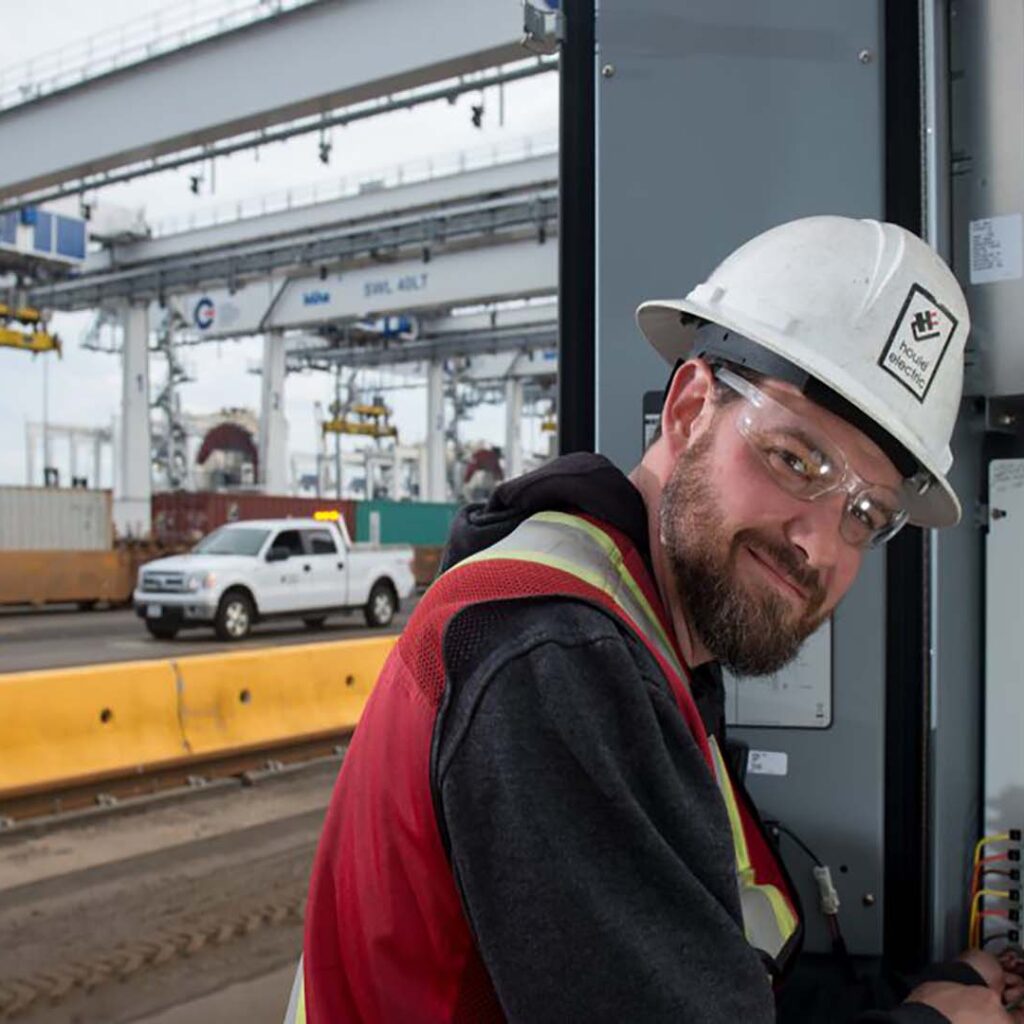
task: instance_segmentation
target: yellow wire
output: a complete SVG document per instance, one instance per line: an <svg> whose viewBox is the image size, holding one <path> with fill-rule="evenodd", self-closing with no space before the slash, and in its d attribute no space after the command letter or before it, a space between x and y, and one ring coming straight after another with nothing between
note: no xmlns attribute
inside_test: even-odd
<svg viewBox="0 0 1024 1024"><path fill-rule="evenodd" d="M993 834L984 837L978 841L975 847L973 864L976 866L980 859L982 848L986 845L990 843L1009 840L1010 836L1008 831L999 833Z"/></svg>
<svg viewBox="0 0 1024 1024"><path fill-rule="evenodd" d="M1001 899L1009 899L1011 894L1009 890L980 889L974 896L971 902L969 924L969 947L977 948L981 937L980 933L982 920L979 914L979 904L982 897L990 896Z"/></svg>

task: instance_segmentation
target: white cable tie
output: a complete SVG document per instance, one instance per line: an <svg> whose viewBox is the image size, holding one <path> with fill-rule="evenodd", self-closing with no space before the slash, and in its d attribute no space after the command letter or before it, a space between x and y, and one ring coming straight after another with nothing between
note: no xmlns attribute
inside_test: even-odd
<svg viewBox="0 0 1024 1024"><path fill-rule="evenodd" d="M819 894L819 905L822 912L827 915L837 915L840 905L839 895L833 884L829 868L824 865L813 867L813 873L818 886Z"/></svg>

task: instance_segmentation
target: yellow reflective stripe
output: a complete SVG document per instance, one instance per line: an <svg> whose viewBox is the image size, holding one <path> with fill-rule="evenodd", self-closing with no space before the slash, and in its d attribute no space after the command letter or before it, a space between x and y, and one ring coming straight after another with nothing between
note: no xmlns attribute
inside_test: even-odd
<svg viewBox="0 0 1024 1024"><path fill-rule="evenodd" d="M771 904L782 936L784 940L790 936L796 928L797 920L786 899L776 886L769 884L757 886L766 896Z"/></svg>
<svg viewBox="0 0 1024 1024"><path fill-rule="evenodd" d="M300 957L283 1024L307 1024L306 1005L304 986L304 957Z"/></svg>
<svg viewBox="0 0 1024 1024"><path fill-rule="evenodd" d="M738 869L742 880L753 873L741 818L735 796L715 736L709 736L708 740L714 764L716 779L726 805L727 812L733 837Z"/></svg>
<svg viewBox="0 0 1024 1024"><path fill-rule="evenodd" d="M740 885L746 889L760 891L768 901L780 933L780 947L796 927L796 918L783 894L773 884L758 884L750 858L741 817L733 788L715 737L709 736L709 743L714 763L716 778L725 803L732 833Z"/></svg>
<svg viewBox="0 0 1024 1024"><path fill-rule="evenodd" d="M584 581L605 593L614 600L615 596L614 591L608 586L606 578L600 574L584 568L577 563L551 555L528 550L505 549L495 552L490 549L485 550L462 560L456 567L472 563L498 559L509 559L540 564L563 571Z"/></svg>
<svg viewBox="0 0 1024 1024"><path fill-rule="evenodd" d="M663 645L671 655L671 659L677 669L683 674L674 653L671 641L664 629L659 618L631 573L624 564L621 552L608 535L584 519L564 513L554 512L539 512L531 518L536 520L560 524L564 526L583 531L599 546L644 612L645 616L657 633Z"/></svg>
<svg viewBox="0 0 1024 1024"><path fill-rule="evenodd" d="M535 563L562 571L596 588L609 597L622 612L635 622L637 629L646 636L645 623L639 620L644 610L629 608L620 597L615 587L609 585L609 576L586 568L577 561L562 558L532 549L528 550L502 547L496 545L466 558L450 571L455 571L462 565L504 559ZM656 645L679 677L683 686L687 687L687 677L671 650ZM619 583L619 576L610 578Z"/></svg>
<svg viewBox="0 0 1024 1024"><path fill-rule="evenodd" d="M461 564L504 558L532 561L558 568L597 587L606 594L635 621L637 626L658 649L679 676L684 687L688 687L688 677L657 617L643 593L622 561L621 552L603 532L582 520L568 514L541 512L525 521L505 539L459 563L451 571L456 571ZM544 525L574 531L578 539L596 544L603 558L601 569L615 569L613 579L625 588L626 593L622 596L608 584L609 574L586 569L580 558L559 560L556 564L542 560L558 557L531 545L526 553L512 545L529 541L530 530L539 528L543 539L541 547L549 546L554 539ZM585 562L593 565L592 552L582 552ZM636 608L630 607L624 597L629 598Z"/></svg>

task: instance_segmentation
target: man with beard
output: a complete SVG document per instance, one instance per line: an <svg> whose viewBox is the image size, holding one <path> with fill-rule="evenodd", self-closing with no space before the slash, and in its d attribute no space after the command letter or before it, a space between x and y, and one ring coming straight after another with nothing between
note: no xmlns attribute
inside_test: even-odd
<svg viewBox="0 0 1024 1024"><path fill-rule="evenodd" d="M959 403L968 312L952 273L920 240L894 225L818 216L780 226L742 246L685 299L645 303L637 313L643 333L674 368L665 395L659 435L628 478L600 455L574 454L500 487L487 505L464 509L451 532L443 573L419 604L383 670L345 759L313 869L302 973L293 998L293 1018L323 1024L345 1021L603 1021L768 1022L774 1019L773 983L783 979L800 947L802 926L792 885L726 761L720 665L747 676L781 669L850 589L866 549L889 540L905 522L941 527L959 520L959 504L945 477L952 460L948 446ZM892 1022L1007 1021L1000 998L1016 990L993 957L937 968L902 1006L864 1018Z"/></svg>

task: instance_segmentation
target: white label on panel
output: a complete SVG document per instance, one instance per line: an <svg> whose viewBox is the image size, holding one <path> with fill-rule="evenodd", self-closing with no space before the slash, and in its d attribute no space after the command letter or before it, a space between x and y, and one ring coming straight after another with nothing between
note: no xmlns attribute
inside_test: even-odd
<svg viewBox="0 0 1024 1024"><path fill-rule="evenodd" d="M750 750L748 754L748 762L747 769L749 774L758 775L787 776L788 772L788 753L780 751L770 751Z"/></svg>
<svg viewBox="0 0 1024 1024"><path fill-rule="evenodd" d="M1020 279L1024 270L1024 261L1022 257L1022 236L1024 232L1021 214L1017 213L971 221L969 227L969 260L971 284L982 284L1000 281Z"/></svg>

